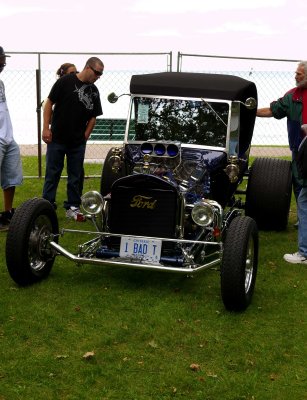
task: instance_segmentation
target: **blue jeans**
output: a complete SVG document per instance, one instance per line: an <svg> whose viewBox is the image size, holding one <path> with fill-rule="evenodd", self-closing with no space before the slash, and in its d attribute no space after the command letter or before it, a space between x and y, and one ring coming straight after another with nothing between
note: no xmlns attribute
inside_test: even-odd
<svg viewBox="0 0 307 400"><path fill-rule="evenodd" d="M64 208L68 209L72 206L79 207L81 203L80 182L80 178L82 174L86 145L84 144L71 148L66 145L52 142L47 145L45 180L43 190L43 197L54 205L56 198L56 193L58 185L64 165L65 155L67 162L67 174L68 178L67 183L67 199L64 203Z"/></svg>
<svg viewBox="0 0 307 400"><path fill-rule="evenodd" d="M292 150L292 181L293 191L297 202L300 191L302 187L298 181L297 174L297 169L296 165L294 168L293 162L294 163L297 157L297 150ZM294 170L295 167L295 172Z"/></svg>
<svg viewBox="0 0 307 400"><path fill-rule="evenodd" d="M306 257L307 257L307 187L303 187L300 192L298 198L297 202L298 214L299 223L298 228L298 250L300 254Z"/></svg>

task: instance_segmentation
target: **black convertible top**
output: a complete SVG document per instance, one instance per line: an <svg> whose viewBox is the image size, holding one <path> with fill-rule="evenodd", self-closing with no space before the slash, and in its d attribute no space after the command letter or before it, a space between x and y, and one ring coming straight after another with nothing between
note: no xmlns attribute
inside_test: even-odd
<svg viewBox="0 0 307 400"><path fill-rule="evenodd" d="M229 100L237 100L245 102L248 97L254 97L257 101L257 90L254 83L237 76L220 74L197 73L183 72L164 72L139 75L133 75L130 84L130 92L133 94L177 96L184 97L202 97L214 99Z"/></svg>
<svg viewBox="0 0 307 400"><path fill-rule="evenodd" d="M256 85L252 82L237 76L231 75L201 73L179 72L164 72L139 75L132 75L130 85L130 91L132 94L143 95L168 96L181 97L203 98L219 100L240 101L244 103L247 98L252 97L257 101L257 90ZM256 109L250 110L244 106L240 106L240 128L239 151L242 155L249 147L251 143L256 115Z"/></svg>

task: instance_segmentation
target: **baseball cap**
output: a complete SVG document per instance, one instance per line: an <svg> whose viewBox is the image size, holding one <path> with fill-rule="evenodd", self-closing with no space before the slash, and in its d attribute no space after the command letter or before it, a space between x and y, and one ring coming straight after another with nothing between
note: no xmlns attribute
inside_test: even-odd
<svg viewBox="0 0 307 400"><path fill-rule="evenodd" d="M0 46L0 56L4 57L2 56L7 57L11 57L9 55L5 54L3 47Z"/></svg>

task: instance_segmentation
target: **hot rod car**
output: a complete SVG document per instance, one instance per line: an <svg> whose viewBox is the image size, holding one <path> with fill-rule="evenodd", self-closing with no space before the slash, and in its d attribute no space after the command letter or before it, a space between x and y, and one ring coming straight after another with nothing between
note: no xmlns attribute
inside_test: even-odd
<svg viewBox="0 0 307 400"><path fill-rule="evenodd" d="M249 167L249 155L256 115L257 91L254 83L236 76L217 74L166 72L132 76L130 86L130 103L123 145L110 148L103 165L99 190L86 193L82 196L82 206L87 219L93 222L93 230L59 229L56 211L46 200L38 198L28 200L17 209L11 222L7 238L6 249L7 268L13 280L23 286L48 277L56 256L61 255L76 263L170 272L191 275L215 266L220 266L221 297L227 310L242 311L250 304L253 295L258 265L258 229L282 230L287 227L291 195L291 161L269 158L256 158ZM74 253L58 243L62 236L71 234L91 237L80 244ZM111 93L108 98L111 103L116 102L120 96Z"/></svg>

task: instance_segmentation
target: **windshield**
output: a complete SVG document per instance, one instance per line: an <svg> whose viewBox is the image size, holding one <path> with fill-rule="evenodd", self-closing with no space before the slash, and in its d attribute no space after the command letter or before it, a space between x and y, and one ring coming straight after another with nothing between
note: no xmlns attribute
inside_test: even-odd
<svg viewBox="0 0 307 400"><path fill-rule="evenodd" d="M195 144L218 147L226 147L227 126L229 110L229 104L227 103L198 100L170 99L162 98L134 97L133 102L130 119L128 137L129 141L165 140L178 141L189 144Z"/></svg>

